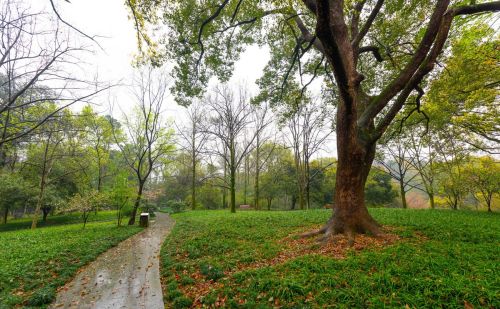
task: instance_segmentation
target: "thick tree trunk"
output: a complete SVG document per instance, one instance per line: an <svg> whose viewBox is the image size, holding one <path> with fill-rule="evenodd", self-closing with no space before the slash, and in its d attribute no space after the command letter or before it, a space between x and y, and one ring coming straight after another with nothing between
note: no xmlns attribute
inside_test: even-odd
<svg viewBox="0 0 500 309"><path fill-rule="evenodd" d="M337 146L338 158L333 213L326 225L319 230L311 233L304 234L304 236L309 236L323 234L323 240L328 240L330 235L342 233L349 237L349 243L353 245L355 233L360 233L376 235L380 234L379 225L371 216L365 204L365 196L364 192L365 184L375 156L375 142L370 143L366 142L362 132L358 133L355 121L351 121L349 111L344 110L350 108L340 104L337 118Z"/></svg>
<svg viewBox="0 0 500 309"><path fill-rule="evenodd" d="M366 149L365 154L357 158L355 157L346 160L339 157L336 180L336 187L333 214L327 226L326 234L344 233L351 236L355 233L364 233L379 234L378 225L368 212L365 203L364 189L367 177L372 163L375 150L373 145L372 149Z"/></svg>
<svg viewBox="0 0 500 309"><path fill-rule="evenodd" d="M144 182L142 181L140 181L136 199L134 205L131 216L129 220L128 225L133 225L135 224L135 220L137 215L137 211L140 205L141 200L144 186Z"/></svg>

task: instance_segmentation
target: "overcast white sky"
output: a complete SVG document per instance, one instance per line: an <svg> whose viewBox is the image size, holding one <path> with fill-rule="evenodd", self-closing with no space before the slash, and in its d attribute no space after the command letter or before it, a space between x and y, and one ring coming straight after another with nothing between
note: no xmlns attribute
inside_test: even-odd
<svg viewBox="0 0 500 309"><path fill-rule="evenodd" d="M90 36L99 36L98 41L102 49L94 45L95 53L84 57L84 61L89 63L89 75L97 73L101 81L127 81L132 75L131 59L137 49L135 33L132 22L128 18L128 13L122 0L73 0L69 3L62 0L55 0L58 10L63 18L77 28ZM263 69L269 58L267 50L256 47L250 47L242 57L242 61L238 62L235 69L233 81L246 81L253 91L257 90L254 82L261 74ZM126 89L121 88L115 88L112 96L116 96L121 108L126 110L132 105ZM42 6L49 10L49 0L37 0L35 7ZM171 96L168 101L167 110L180 110L175 104ZM102 104L108 99L106 94L98 99Z"/></svg>
<svg viewBox="0 0 500 309"><path fill-rule="evenodd" d="M78 29L91 36L98 36L98 41L102 49L93 45L94 53L82 57L82 61L88 63L87 78L93 76L97 73L100 81L115 83L120 81L126 83L130 80L133 70L131 64L133 56L137 49L135 33L132 22L128 17L128 13L124 4L124 0L73 0L69 3L62 0L55 0L60 16ZM238 83L245 82L253 93L257 93L257 87L254 82L260 77L269 57L267 49L251 46L241 56L241 60L236 63L232 82ZM127 112L133 105L132 98L126 87L116 87L110 92L92 100L100 105L97 110L104 113L108 112L110 96L114 100L121 110ZM183 109L174 102L173 97L169 96L165 105L165 117L178 121ZM32 2L34 8L51 11L49 0L37 0ZM331 156L334 148L333 142L329 146L329 150L320 155ZM117 116L117 106L113 112ZM89 44L89 39L84 43Z"/></svg>

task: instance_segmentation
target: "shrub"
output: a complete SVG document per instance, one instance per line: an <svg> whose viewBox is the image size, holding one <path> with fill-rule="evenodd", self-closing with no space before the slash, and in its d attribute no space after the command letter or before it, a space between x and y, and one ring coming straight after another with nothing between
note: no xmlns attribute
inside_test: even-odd
<svg viewBox="0 0 500 309"><path fill-rule="evenodd" d="M167 202L167 206L172 212L173 213L178 213L186 209L186 205L185 202L181 201L174 200L170 200Z"/></svg>

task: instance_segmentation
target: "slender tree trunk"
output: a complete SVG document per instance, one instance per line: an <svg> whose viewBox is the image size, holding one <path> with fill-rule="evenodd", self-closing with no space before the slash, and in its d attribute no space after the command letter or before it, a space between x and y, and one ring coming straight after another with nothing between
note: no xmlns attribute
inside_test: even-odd
<svg viewBox="0 0 500 309"><path fill-rule="evenodd" d="M235 213L236 211L236 165L235 150L233 145L230 150L230 164L229 168L230 176L230 209L231 213ZM234 145L234 143L231 144Z"/></svg>
<svg viewBox="0 0 500 309"><path fill-rule="evenodd" d="M453 194L452 201L452 208L453 210L457 210L458 208L458 198L454 195Z"/></svg>
<svg viewBox="0 0 500 309"><path fill-rule="evenodd" d="M102 165L99 153L98 154L98 163L97 161L98 167L98 177L97 190L100 194L102 191L102 186L103 174Z"/></svg>
<svg viewBox="0 0 500 309"><path fill-rule="evenodd" d="M222 190L222 208L225 209L227 208L227 190L225 186ZM227 164L224 160L224 180L227 184Z"/></svg>
<svg viewBox="0 0 500 309"><path fill-rule="evenodd" d="M305 177L304 175L305 181L305 191L306 205L306 209L310 209L310 167L309 160L307 157L305 160Z"/></svg>
<svg viewBox="0 0 500 309"><path fill-rule="evenodd" d="M236 211L236 178L235 176L236 172L233 167L230 172L230 209L231 213L235 213Z"/></svg>
<svg viewBox="0 0 500 309"><path fill-rule="evenodd" d="M2 145L0 143L0 169L6 166L6 160L7 156L6 151Z"/></svg>
<svg viewBox="0 0 500 309"><path fill-rule="evenodd" d="M248 180L249 169L248 154L245 158L244 165L244 199L243 204L247 205L247 198Z"/></svg>
<svg viewBox="0 0 500 309"><path fill-rule="evenodd" d="M103 175L100 159L98 161L98 179L97 188L97 192L100 193L102 192L102 173ZM94 210L94 214L97 215L99 207L98 208L97 204Z"/></svg>
<svg viewBox="0 0 500 309"><path fill-rule="evenodd" d="M192 168L191 191L191 196L192 210L195 210L196 208L196 157L194 151L193 152Z"/></svg>
<svg viewBox="0 0 500 309"><path fill-rule="evenodd" d="M260 167L260 138L259 133L256 138L256 144L257 146L255 152L256 152L255 163L256 167L255 174L254 195L254 204L256 210L260 209L259 202L259 194L260 196L259 187Z"/></svg>
<svg viewBox="0 0 500 309"><path fill-rule="evenodd" d="M0 168L2 168L6 165L7 153L5 145L5 143L0 143ZM7 128L9 127L10 113L10 109L7 109L7 111L5 119L5 123L2 123L3 130L2 131L2 135L0 139L0 141L4 140L6 136L7 132ZM10 80L9 83L10 85Z"/></svg>
<svg viewBox="0 0 500 309"><path fill-rule="evenodd" d="M135 223L137 212L138 208L139 208L142 197L143 190L144 186L144 181L140 181L139 184L137 195L132 212L131 216L129 220L128 225L134 225Z"/></svg>
<svg viewBox="0 0 500 309"><path fill-rule="evenodd" d="M272 198L267 198L267 207L269 211L271 210Z"/></svg>
<svg viewBox="0 0 500 309"><path fill-rule="evenodd" d="M196 126L197 125L193 120L192 134L191 139L192 155L191 153L192 163L192 167L191 192L191 196L192 210L195 210L196 206L196 153L196 131L197 133Z"/></svg>
<svg viewBox="0 0 500 309"><path fill-rule="evenodd" d="M46 177L45 173L44 173L40 182L40 188L37 201L32 221L31 229L36 229L38 221L39 214L43 204L45 191L46 181Z"/></svg>
<svg viewBox="0 0 500 309"><path fill-rule="evenodd" d="M3 223L6 224L7 224L7 220L8 216L9 208L10 207L6 206L4 212L3 219Z"/></svg>
<svg viewBox="0 0 500 309"><path fill-rule="evenodd" d="M431 209L435 209L435 205L434 194L433 192L428 192L429 201Z"/></svg>
<svg viewBox="0 0 500 309"><path fill-rule="evenodd" d="M406 194L404 180L402 179L399 180L400 191L402 206L402 208L406 209L407 207Z"/></svg>

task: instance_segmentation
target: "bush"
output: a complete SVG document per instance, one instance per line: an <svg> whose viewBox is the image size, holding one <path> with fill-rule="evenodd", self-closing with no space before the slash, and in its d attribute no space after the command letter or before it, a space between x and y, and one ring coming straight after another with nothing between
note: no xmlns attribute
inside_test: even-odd
<svg viewBox="0 0 500 309"><path fill-rule="evenodd" d="M167 206L171 211L173 213L178 213L186 209L187 206L184 201L170 200L167 202Z"/></svg>
<svg viewBox="0 0 500 309"><path fill-rule="evenodd" d="M145 203L145 205L144 205L140 208L141 212L145 212L149 213L153 218L154 216L154 212L158 211L158 207L154 204L150 203Z"/></svg>

